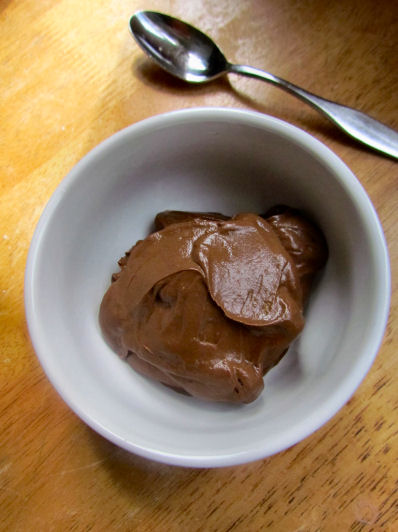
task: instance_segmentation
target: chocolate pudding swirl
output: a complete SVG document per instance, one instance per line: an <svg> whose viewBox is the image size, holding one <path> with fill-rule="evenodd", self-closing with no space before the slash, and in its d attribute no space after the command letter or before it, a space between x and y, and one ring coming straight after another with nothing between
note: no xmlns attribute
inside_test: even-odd
<svg viewBox="0 0 398 532"><path fill-rule="evenodd" d="M263 389L263 376L281 360L291 342L304 327L303 308L316 272L324 266L327 258L327 245L320 230L294 209L276 207L263 216L239 214L231 218L217 213L189 213L174 211L159 213L155 220L156 231L135 245L119 262L121 271L113 276L113 281L102 301L99 318L104 335L111 347L137 371L164 384L201 399L239 403L248 403L255 400Z"/></svg>

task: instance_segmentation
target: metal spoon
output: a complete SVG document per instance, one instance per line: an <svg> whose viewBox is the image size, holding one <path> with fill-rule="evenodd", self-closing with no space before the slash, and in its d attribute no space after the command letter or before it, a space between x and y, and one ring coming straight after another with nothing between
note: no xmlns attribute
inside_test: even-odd
<svg viewBox="0 0 398 532"><path fill-rule="evenodd" d="M233 64L229 63L221 51L209 37L194 27L176 18L153 11L141 11L134 14L130 20L130 27L132 34L142 49L164 69L175 76L186 81L196 83L207 82L228 73L236 73L266 81L279 87L307 103L324 115L347 134L366 145L385 154L398 159L398 133L362 112L317 96L285 80L266 72L253 67Z"/></svg>

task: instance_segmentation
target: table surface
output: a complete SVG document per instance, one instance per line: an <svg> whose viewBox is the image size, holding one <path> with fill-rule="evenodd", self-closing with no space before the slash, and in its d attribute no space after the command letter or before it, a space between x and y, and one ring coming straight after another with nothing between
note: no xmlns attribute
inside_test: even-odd
<svg viewBox="0 0 398 532"><path fill-rule="evenodd" d="M398 78L398 4L389 1L355 0L344 2L277 0L261 1L207 0L131 1L111 0L0 0L0 78L1 82L0 189L0 530L18 530L257 531L398 531L397 448L398 395L394 379L398 372L397 345L397 247L396 228L398 205L398 164L352 142L308 106L268 84L234 75L204 86L190 86L169 77L145 59L128 32L128 17L138 9L149 8L170 13L191 22L215 38L230 60L263 68L325 97L359 108L393 127L398 128L397 98ZM376 207L386 235L392 265L393 291L390 317L384 340L374 365L348 404L326 425L299 444L273 457L238 467L199 470L162 465L124 452L92 431L65 405L45 376L31 346L25 320L23 298L24 269L30 240L43 208L61 179L92 147L121 128L164 111L206 105L250 109L269 114L299 126L329 146L354 171Z"/></svg>

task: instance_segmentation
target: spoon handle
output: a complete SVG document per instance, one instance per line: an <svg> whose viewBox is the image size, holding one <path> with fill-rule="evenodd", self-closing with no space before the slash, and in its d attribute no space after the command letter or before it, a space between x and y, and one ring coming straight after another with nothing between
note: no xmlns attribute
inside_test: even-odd
<svg viewBox="0 0 398 532"><path fill-rule="evenodd" d="M398 132L384 125L366 114L354 109L320 97L301 88L283 79L261 70L253 67L241 65L229 64L228 72L240 74L269 82L281 88L305 102L320 112L350 136L366 145L391 157L398 159Z"/></svg>

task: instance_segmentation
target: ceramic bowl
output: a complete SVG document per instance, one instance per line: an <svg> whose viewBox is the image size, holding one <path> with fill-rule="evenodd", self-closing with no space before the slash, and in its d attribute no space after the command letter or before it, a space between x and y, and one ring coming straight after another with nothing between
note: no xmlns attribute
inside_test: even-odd
<svg viewBox="0 0 398 532"><path fill-rule="evenodd" d="M25 288L26 315L33 346L48 377L63 399L90 427L119 446L144 457L170 464L199 467L229 466L260 459L286 449L311 434L331 418L352 395L371 366L382 340L389 308L390 278L388 256L382 230L373 206L356 177L334 153L307 133L275 118L248 111L217 108L202 108L172 112L147 119L113 135L86 155L62 181L43 212L32 241L26 269ZM112 273L118 270L117 260L139 239L149 234L155 213L167 209L220 212L231 215L240 212L262 212L279 202L307 211L319 225L327 238L330 256L307 307L305 329L280 363L266 375L264 393L250 405L214 404L185 396L135 373L104 341L98 322L98 310Z"/></svg>

